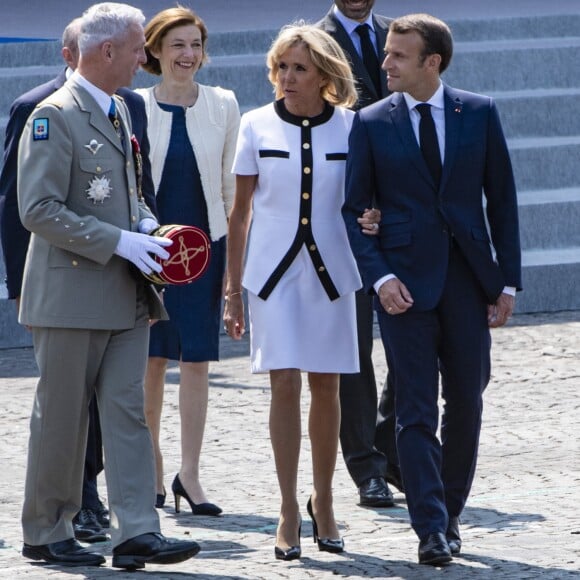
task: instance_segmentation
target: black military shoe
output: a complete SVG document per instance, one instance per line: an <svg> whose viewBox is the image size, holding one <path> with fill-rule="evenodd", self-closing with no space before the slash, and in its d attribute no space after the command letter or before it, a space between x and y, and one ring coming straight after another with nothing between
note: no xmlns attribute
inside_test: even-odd
<svg viewBox="0 0 580 580"><path fill-rule="evenodd" d="M390 507L394 506L394 502L393 495L383 477L372 477L365 481L359 488L360 501L359 505L367 507Z"/></svg>

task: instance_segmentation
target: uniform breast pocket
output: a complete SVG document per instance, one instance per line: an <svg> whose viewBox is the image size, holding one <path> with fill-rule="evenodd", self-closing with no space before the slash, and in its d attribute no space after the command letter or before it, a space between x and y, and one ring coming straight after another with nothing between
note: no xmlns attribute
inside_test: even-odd
<svg viewBox="0 0 580 580"><path fill-rule="evenodd" d="M87 173L98 175L106 173L112 171L112 159L100 157L101 158L93 157L87 158L79 158L79 166L81 171Z"/></svg>

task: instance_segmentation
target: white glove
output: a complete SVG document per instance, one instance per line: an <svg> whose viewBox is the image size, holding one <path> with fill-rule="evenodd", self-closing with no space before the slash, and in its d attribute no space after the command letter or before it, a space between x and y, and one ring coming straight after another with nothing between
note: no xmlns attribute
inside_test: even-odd
<svg viewBox="0 0 580 580"><path fill-rule="evenodd" d="M159 223L155 220L151 218L145 218L140 221L138 231L145 234L150 234L153 230L159 227Z"/></svg>
<svg viewBox="0 0 580 580"><path fill-rule="evenodd" d="M163 267L153 259L149 254L154 254L158 256L162 259L168 259L169 253L163 247L172 245L173 241L166 238L152 236L140 233L122 230L120 238L114 253L126 259L136 265L144 274L150 274L152 270L159 273Z"/></svg>

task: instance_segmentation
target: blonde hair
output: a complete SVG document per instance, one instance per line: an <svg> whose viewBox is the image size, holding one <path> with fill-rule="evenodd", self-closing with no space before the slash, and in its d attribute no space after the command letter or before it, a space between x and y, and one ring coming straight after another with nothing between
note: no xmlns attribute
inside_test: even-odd
<svg viewBox="0 0 580 580"><path fill-rule="evenodd" d="M171 30L178 27L192 25L198 28L201 32L203 56L199 69L209 61L206 49L206 45L208 37L208 32L204 21L190 9L177 4L177 7L170 8L157 13L146 26L144 31L146 40L145 50L147 57L147 62L141 66L146 71L155 75L161 75L161 69L159 60L151 54L151 50L160 53L163 39Z"/></svg>
<svg viewBox="0 0 580 580"><path fill-rule="evenodd" d="M298 22L283 27L277 37L273 42L267 54L268 77L274 88L276 99L283 97L277 81L280 59L285 52L296 45L303 45L309 53L310 58L321 74L328 82L321 90L321 98L333 105L350 107L357 102L357 93L353 76L349 63L340 45L328 34L316 26Z"/></svg>

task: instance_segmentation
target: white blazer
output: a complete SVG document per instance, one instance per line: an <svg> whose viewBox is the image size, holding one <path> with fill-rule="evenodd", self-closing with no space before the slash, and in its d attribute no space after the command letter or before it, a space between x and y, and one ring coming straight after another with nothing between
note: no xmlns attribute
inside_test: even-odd
<svg viewBox="0 0 580 580"><path fill-rule="evenodd" d="M361 282L355 260L351 251L341 210L344 199L345 167L348 148L348 138L354 115L352 111L337 106L328 120L312 128L311 141L305 145L303 123L297 118L294 124L287 122L276 113L274 103L243 114L233 171L240 175L259 175L253 197L253 213L244 272L242 283L251 292L259 294L292 245L305 218L303 201L306 197L311 205L308 215L316 249L340 297L361 288ZM312 166L305 167L302 151L306 148L312 152ZM310 189L304 189L303 176L305 172L313 177Z"/></svg>
<svg viewBox="0 0 580 580"><path fill-rule="evenodd" d="M195 105L186 109L186 129L197 161L208 212L208 219L211 239L215 241L227 234L227 218L233 204L235 177L231 172L240 120L239 108L234 92L217 87L199 85L199 94ZM135 90L144 98L148 120L148 135L150 143L150 157L152 169L152 177L156 193L159 187L169 144L172 122L171 113L162 110L158 105L154 96L154 87Z"/></svg>

